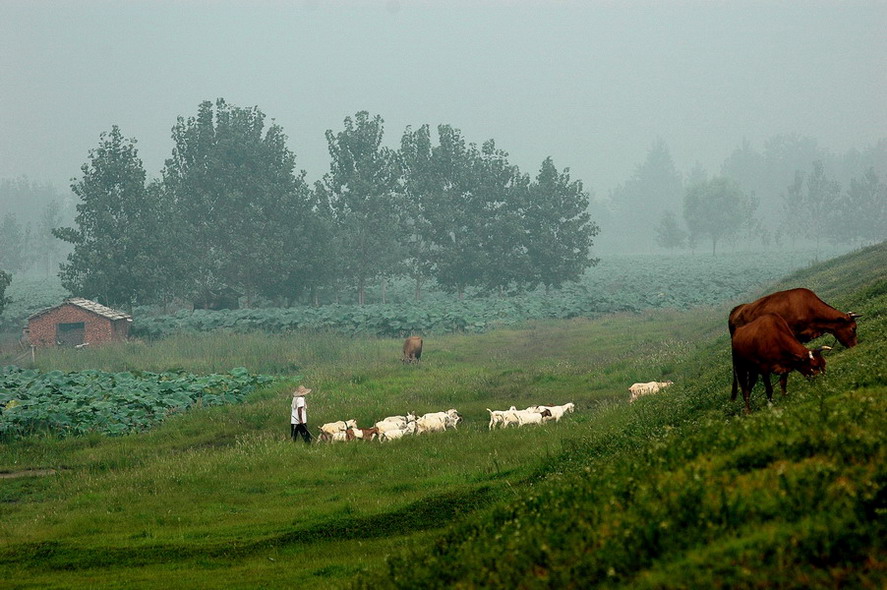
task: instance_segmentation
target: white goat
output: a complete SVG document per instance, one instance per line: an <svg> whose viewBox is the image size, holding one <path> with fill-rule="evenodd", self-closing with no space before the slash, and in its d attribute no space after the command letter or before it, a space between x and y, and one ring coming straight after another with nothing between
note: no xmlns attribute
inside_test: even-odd
<svg viewBox="0 0 887 590"><path fill-rule="evenodd" d="M410 421L415 421L416 417L414 413L410 412L405 416L390 416L382 419L380 422L395 422L405 424Z"/></svg>
<svg viewBox="0 0 887 590"><path fill-rule="evenodd" d="M417 421L410 421L402 428L393 427L386 430L379 430L379 438L380 442L395 440L399 439L406 435L415 434L417 427ZM392 425L395 423L388 422L386 424Z"/></svg>
<svg viewBox="0 0 887 590"><path fill-rule="evenodd" d="M575 411L575 406L573 402L569 402L569 403L557 406L539 406L540 409L545 409L549 410L551 415L548 420L554 419L558 423L565 413L571 413Z"/></svg>
<svg viewBox="0 0 887 590"><path fill-rule="evenodd" d="M448 421L448 417L443 417L436 415L428 415L426 414L416 420L416 435L428 432L442 432L447 429Z"/></svg>
<svg viewBox="0 0 887 590"><path fill-rule="evenodd" d="M319 427L320 433L318 440L331 440L332 435L338 432L344 432L350 428L356 428L357 426L356 420L352 419L345 421L340 421L324 424Z"/></svg>
<svg viewBox="0 0 887 590"><path fill-rule="evenodd" d="M505 413L516 411L516 407L512 405L508 410L490 410L488 407L487 410L490 414L490 421L488 427L491 430L495 428L500 425L504 428L506 426L505 419Z"/></svg>
<svg viewBox="0 0 887 590"><path fill-rule="evenodd" d="M635 383L629 388L630 396L629 402L632 403L642 396L657 393L663 389L673 384L672 381L657 382L653 381L652 382L640 383Z"/></svg>
<svg viewBox="0 0 887 590"><path fill-rule="evenodd" d="M519 427L528 424L542 424L545 417L551 417L551 412L547 409L542 409L532 410L528 409L513 412L517 417Z"/></svg>

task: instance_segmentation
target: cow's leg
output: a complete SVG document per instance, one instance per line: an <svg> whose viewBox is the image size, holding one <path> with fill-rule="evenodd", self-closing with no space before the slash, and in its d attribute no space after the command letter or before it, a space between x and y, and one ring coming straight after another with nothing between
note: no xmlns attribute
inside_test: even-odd
<svg viewBox="0 0 887 590"><path fill-rule="evenodd" d="M732 378L731 397L731 401L735 401L737 394L738 384L737 367L736 358L734 352L732 359L733 360L732 367Z"/></svg>
<svg viewBox="0 0 887 590"><path fill-rule="evenodd" d="M784 373L780 375L779 381L783 397L787 395L787 385L788 373Z"/></svg>
<svg viewBox="0 0 887 590"><path fill-rule="evenodd" d="M768 403L772 403L772 399L773 389L771 381L771 374L769 373L762 374L762 379L764 383Z"/></svg>
<svg viewBox="0 0 887 590"><path fill-rule="evenodd" d="M745 403L745 413L749 415L751 411L750 402L750 394L757 380L758 375L755 371L743 368L739 368L734 372L737 378L740 387L742 391L743 399Z"/></svg>

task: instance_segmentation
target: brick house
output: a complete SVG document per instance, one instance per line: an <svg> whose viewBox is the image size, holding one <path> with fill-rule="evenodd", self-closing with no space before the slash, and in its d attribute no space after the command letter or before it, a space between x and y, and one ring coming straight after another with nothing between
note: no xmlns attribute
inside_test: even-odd
<svg viewBox="0 0 887 590"><path fill-rule="evenodd" d="M61 305L43 310L28 317L27 333L30 344L37 346L62 346L95 345L113 341L126 340L132 320L130 315L107 307L93 301L81 298L68 298Z"/></svg>

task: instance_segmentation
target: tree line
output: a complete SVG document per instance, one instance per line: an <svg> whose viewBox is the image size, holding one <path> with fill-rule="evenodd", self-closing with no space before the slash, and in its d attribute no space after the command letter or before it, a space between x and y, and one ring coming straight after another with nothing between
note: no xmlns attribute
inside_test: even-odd
<svg viewBox="0 0 887 590"><path fill-rule="evenodd" d="M61 243L51 234L53 229L68 221L71 217L64 200L51 185L32 181L22 176L22 178L0 180L0 260L0 269L15 274L34 269L47 277L58 272L58 264L66 255Z"/></svg>
<svg viewBox="0 0 887 590"><path fill-rule="evenodd" d="M715 251L723 242L768 247L828 242L834 244L865 244L883 240L887 235L887 139L861 151L853 149L840 156L819 148L815 140L794 135L770 137L759 152L746 141L723 162L719 173L712 175L697 164L686 176L677 171L664 140L657 140L630 178L610 192L607 198L592 207L604 231L598 246L605 250L649 251L655 246L670 249L703 247L707 244Z"/></svg>
<svg viewBox="0 0 887 590"><path fill-rule="evenodd" d="M438 125L435 143L429 125L405 129L398 150L382 146L384 121L364 111L345 118L342 130L325 133L331 159L329 172L312 185L296 168L295 155L287 148L285 132L257 107L241 108L220 99L201 103L195 116L178 118L172 132L174 147L158 178L148 180L133 139L127 139L116 125L102 136L70 188L79 199L73 226L53 229L53 234L74 247L60 272L63 286L73 293L117 306L186 300L205 306L224 293L271 300L279 305L337 300L348 292L364 304L368 285L403 275L414 281L417 300L429 280L460 297L469 286L494 292L556 286L579 277L592 264L590 249L598 228L588 214L589 194L567 169L559 170L548 157L533 178L521 171L491 139L478 147L450 125Z"/></svg>

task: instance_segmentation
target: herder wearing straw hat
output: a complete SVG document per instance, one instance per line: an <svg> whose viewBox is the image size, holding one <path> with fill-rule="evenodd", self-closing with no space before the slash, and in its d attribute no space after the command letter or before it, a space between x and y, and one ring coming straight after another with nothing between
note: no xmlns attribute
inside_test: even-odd
<svg viewBox="0 0 887 590"><path fill-rule="evenodd" d="M293 441L297 440L296 435L300 434L306 443L310 443L312 438L307 425L307 405L304 396L310 393L312 390L307 388L300 384L292 393L291 418L291 437Z"/></svg>

